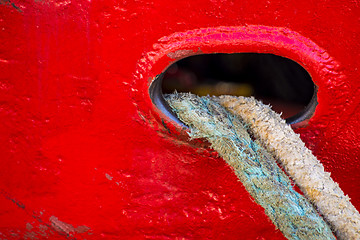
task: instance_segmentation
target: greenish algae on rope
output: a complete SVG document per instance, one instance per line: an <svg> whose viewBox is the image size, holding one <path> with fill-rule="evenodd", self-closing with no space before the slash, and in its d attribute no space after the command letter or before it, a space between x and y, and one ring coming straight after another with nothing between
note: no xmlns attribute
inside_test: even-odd
<svg viewBox="0 0 360 240"><path fill-rule="evenodd" d="M223 159L231 166L237 176L255 201L263 207L267 215L278 229L289 239L335 239L329 227L316 211L312 205L300 194L295 191L288 176L279 168L274 158L259 144L257 140L253 141L246 126L238 119L219 104L208 97L200 97L190 94L177 93L165 96L169 104L177 114L180 120L189 126L190 130L189 135L193 138L206 138Z"/></svg>

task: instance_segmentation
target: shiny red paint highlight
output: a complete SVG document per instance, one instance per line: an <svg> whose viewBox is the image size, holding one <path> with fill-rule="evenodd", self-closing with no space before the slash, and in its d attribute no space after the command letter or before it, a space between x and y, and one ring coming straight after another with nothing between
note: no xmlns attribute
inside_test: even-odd
<svg viewBox="0 0 360 240"><path fill-rule="evenodd" d="M0 14L0 239L33 239L46 237L53 239L170 239L183 238L188 239L209 238L232 239L283 239L281 233L274 228L259 206L255 204L222 159L204 144L198 141L189 142L185 133L166 119L151 103L148 92L150 82L175 60L194 54L207 53L258 52L275 54L293 59L306 68L319 88L319 104L314 116L306 127L297 129L306 143L349 196L356 207L360 209L359 118L359 67L358 58L360 54L359 7L356 2L342 1L261 1L177 1L175 5L165 1L21 1L14 0L10 2L1 1Z"/></svg>

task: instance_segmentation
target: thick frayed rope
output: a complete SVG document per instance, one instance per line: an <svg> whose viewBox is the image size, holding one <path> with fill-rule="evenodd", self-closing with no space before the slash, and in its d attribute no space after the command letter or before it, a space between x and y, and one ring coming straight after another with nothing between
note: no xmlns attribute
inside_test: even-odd
<svg viewBox="0 0 360 240"><path fill-rule="evenodd" d="M280 116L271 110L271 108L252 98L225 96L212 99L223 105L227 110L242 120L245 124L249 126L253 135L260 141L263 146L271 152L292 178L307 198L314 204L325 219L333 228L337 237L342 240L353 239L360 239L360 214L351 203L349 197L344 195L338 184L332 180L329 173L325 171L323 166L304 144L296 133L285 122Z"/></svg>
<svg viewBox="0 0 360 240"><path fill-rule="evenodd" d="M312 206L303 196L295 191L288 176L280 169L275 160L258 142L257 140L253 141L250 136L246 127L241 121L219 104L208 97L200 97L190 94L175 94L165 96L167 101L177 114L180 119L190 127L190 136L193 138L206 138L220 155L233 169L235 173L250 194L255 200L259 204L264 208L265 212L279 230L289 239L335 239L329 227Z"/></svg>

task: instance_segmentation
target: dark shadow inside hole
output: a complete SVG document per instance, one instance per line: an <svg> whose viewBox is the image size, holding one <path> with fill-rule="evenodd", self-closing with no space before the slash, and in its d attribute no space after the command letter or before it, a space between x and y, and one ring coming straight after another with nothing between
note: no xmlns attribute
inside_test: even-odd
<svg viewBox="0 0 360 240"><path fill-rule="evenodd" d="M192 56L178 61L169 67L163 74L162 93L172 93L175 89L179 92L190 92L200 95L218 95L253 96L266 104L270 104L275 111L281 113L283 118L289 120L290 123L299 122L304 120L312 115L315 109L316 103L316 88L308 72L301 66L297 63L289 59L271 54L243 53L238 53L234 54L208 54Z"/></svg>

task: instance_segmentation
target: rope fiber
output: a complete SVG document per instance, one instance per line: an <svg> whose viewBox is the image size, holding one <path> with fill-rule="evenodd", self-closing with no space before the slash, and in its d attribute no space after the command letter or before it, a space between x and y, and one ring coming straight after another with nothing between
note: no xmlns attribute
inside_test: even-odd
<svg viewBox="0 0 360 240"><path fill-rule="evenodd" d="M181 120L190 127L189 135L193 138L206 138L231 167L255 201L261 205L269 217L288 239L334 239L327 225L315 210L320 213L340 240L350 239L351 240L360 239L360 215L356 208L351 204L350 199L332 179L329 173L325 171L323 166L305 145L300 138L283 119L268 106L253 98L228 96L212 97L199 97L193 94L179 93L166 95L166 99ZM284 172L277 166L276 161L280 164L304 194L306 198L294 191L290 180Z"/></svg>
<svg viewBox="0 0 360 240"><path fill-rule="evenodd" d="M278 161L289 175L299 187L304 194L313 204L324 218L331 226L339 240L360 240L360 214L350 201L350 197L346 196L337 183L333 181L329 173L324 170L324 167L305 145L300 138L284 120L268 106L252 98L228 96L220 96L222 97L212 99L223 106L230 112L250 127L252 133L261 143Z"/></svg>

